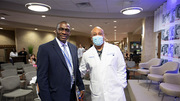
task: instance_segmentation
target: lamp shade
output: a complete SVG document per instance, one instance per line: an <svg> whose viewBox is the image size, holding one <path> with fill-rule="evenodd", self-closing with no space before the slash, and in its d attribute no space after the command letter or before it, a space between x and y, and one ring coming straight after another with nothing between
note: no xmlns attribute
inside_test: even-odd
<svg viewBox="0 0 180 101"><path fill-rule="evenodd" d="M45 12L51 9L52 8L48 5L41 3L28 3L24 6L26 7L30 10L38 12Z"/></svg>
<svg viewBox="0 0 180 101"><path fill-rule="evenodd" d="M123 10L119 11L125 15L132 15L140 13L143 9L140 7L127 7L129 8L121 9Z"/></svg>

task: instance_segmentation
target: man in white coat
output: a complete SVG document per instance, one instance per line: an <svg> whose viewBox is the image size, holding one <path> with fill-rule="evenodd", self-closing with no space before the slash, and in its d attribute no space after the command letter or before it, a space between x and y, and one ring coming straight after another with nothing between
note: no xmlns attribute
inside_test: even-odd
<svg viewBox="0 0 180 101"><path fill-rule="evenodd" d="M127 85L126 78L126 71L125 62L122 54L120 50L120 48L115 45L110 44L104 41L104 33L103 29L99 27L95 27L91 32L91 38L93 42L94 45L83 54L82 60L80 66L80 70L82 75L85 75L87 71L88 70L90 74L90 85L91 95L92 101L126 101L125 95L124 93L124 89Z"/></svg>

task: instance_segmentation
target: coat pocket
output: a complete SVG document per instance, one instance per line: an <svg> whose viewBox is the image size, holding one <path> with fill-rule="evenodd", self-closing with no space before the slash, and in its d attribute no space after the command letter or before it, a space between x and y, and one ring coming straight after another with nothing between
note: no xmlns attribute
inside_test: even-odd
<svg viewBox="0 0 180 101"><path fill-rule="evenodd" d="M93 82L91 82L90 88L93 95L96 96L100 95L101 90L101 86L97 83Z"/></svg>
<svg viewBox="0 0 180 101"><path fill-rule="evenodd" d="M56 92L57 90L57 88L49 88L50 93Z"/></svg>

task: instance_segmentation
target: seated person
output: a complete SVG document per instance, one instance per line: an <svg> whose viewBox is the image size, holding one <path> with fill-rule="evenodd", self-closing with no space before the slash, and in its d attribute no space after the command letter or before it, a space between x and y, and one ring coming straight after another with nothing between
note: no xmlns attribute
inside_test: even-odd
<svg viewBox="0 0 180 101"><path fill-rule="evenodd" d="M25 64L27 63L26 58L27 53L25 49L26 48L21 48L23 49L19 52L18 53L19 56L24 56L23 60Z"/></svg>
<svg viewBox="0 0 180 101"><path fill-rule="evenodd" d="M10 57L9 58L11 63L13 64L13 60L12 57L17 57L18 55L17 51L15 51L17 50L13 48L11 52L10 53Z"/></svg>
<svg viewBox="0 0 180 101"><path fill-rule="evenodd" d="M37 57L36 59L35 54L32 54L29 60L29 63L35 65L36 65L36 63Z"/></svg>
<svg viewBox="0 0 180 101"><path fill-rule="evenodd" d="M132 58L133 62L134 60L137 65L138 65L139 61L140 63L140 58L141 58L139 54L138 55L136 49L133 53Z"/></svg>

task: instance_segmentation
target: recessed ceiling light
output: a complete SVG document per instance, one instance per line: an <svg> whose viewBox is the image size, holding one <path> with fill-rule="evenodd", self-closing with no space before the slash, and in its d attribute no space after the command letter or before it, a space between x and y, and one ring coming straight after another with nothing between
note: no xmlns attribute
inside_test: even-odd
<svg viewBox="0 0 180 101"><path fill-rule="evenodd" d="M114 26L114 28L117 28L117 26Z"/></svg>
<svg viewBox="0 0 180 101"><path fill-rule="evenodd" d="M1 26L0 29L3 29Z"/></svg>
<svg viewBox="0 0 180 101"><path fill-rule="evenodd" d="M123 10L119 11L125 15L132 15L140 13L140 12L144 10L140 7L127 7L129 8L121 9Z"/></svg>
<svg viewBox="0 0 180 101"><path fill-rule="evenodd" d="M118 44L120 42L115 42L113 43Z"/></svg>
<svg viewBox="0 0 180 101"><path fill-rule="evenodd" d="M5 19L5 17L1 17L1 19Z"/></svg>
<svg viewBox="0 0 180 101"><path fill-rule="evenodd" d="M118 30L113 30L116 31Z"/></svg>
<svg viewBox="0 0 180 101"><path fill-rule="evenodd" d="M51 9L52 8L48 5L41 3L28 3L24 6L26 7L30 10L38 12L45 12Z"/></svg>
<svg viewBox="0 0 180 101"><path fill-rule="evenodd" d="M88 25L91 27L92 27L92 25Z"/></svg>
<svg viewBox="0 0 180 101"><path fill-rule="evenodd" d="M118 21L114 21L112 22L116 22Z"/></svg>
<svg viewBox="0 0 180 101"><path fill-rule="evenodd" d="M33 29L36 30L38 30L38 28Z"/></svg>
<svg viewBox="0 0 180 101"><path fill-rule="evenodd" d="M71 29L74 30L74 28Z"/></svg>
<svg viewBox="0 0 180 101"><path fill-rule="evenodd" d="M47 17L44 15L40 16L43 17Z"/></svg>

